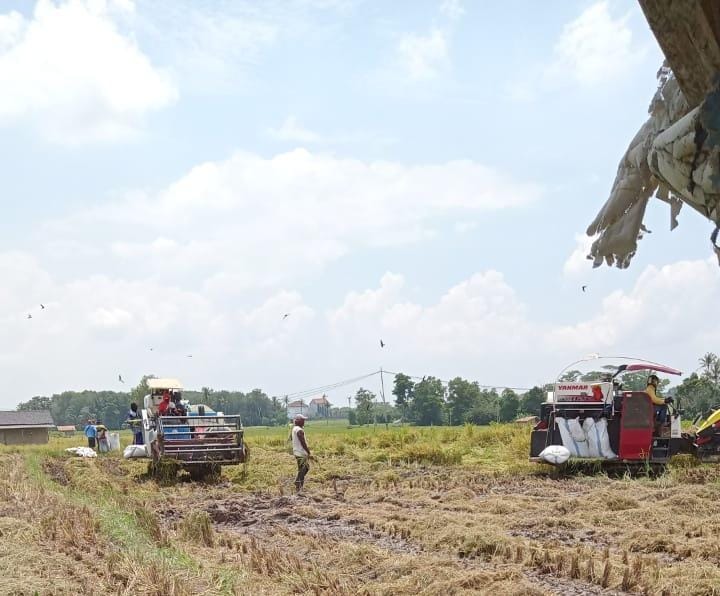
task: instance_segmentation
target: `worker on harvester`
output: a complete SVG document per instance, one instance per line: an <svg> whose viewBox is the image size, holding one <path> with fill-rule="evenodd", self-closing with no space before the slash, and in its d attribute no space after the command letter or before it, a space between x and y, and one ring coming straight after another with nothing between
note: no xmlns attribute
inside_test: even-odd
<svg viewBox="0 0 720 596"><path fill-rule="evenodd" d="M658 394L659 378L656 374L651 374L648 378L647 382L646 393L649 395L655 409L655 415L656 425L659 427L658 430L666 424L667 420L668 405L674 401L672 397L663 398Z"/></svg>

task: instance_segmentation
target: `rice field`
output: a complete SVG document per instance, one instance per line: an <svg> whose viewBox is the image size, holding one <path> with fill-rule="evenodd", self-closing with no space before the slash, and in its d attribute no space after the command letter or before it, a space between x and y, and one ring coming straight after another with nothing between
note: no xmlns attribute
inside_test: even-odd
<svg viewBox="0 0 720 596"><path fill-rule="evenodd" d="M112 454L86 460L65 454L64 447L80 445L81 438L53 438L50 445L0 449L0 594L8 594L310 594L578 594L720 594L720 514L720 466L699 466L689 459L676 460L666 474L658 478L610 478L601 474L563 476L527 462L529 427L513 425L418 428L347 428L344 424L309 423L305 430L315 456L303 496L293 495L295 463L288 450L287 428L247 429L252 460L244 466L225 468L219 482L194 484L184 477L165 487L146 477L146 463Z"/></svg>

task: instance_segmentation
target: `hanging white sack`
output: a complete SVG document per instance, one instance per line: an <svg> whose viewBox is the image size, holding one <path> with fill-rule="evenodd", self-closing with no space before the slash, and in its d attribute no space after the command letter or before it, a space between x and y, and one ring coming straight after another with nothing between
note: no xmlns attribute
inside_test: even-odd
<svg viewBox="0 0 720 596"><path fill-rule="evenodd" d="M598 458L603 457L601 453L599 442L599 437L596 431L595 420L591 417L587 417L583 423L582 427L586 437L587 437L589 457Z"/></svg>
<svg viewBox="0 0 720 596"><path fill-rule="evenodd" d="M610 446L609 436L607 422L607 418L602 418L595 422L595 432L598 437L598 440L600 448L600 452L602 456L608 459L615 459L617 456Z"/></svg>
<svg viewBox="0 0 720 596"><path fill-rule="evenodd" d="M568 425L572 438L578 446L579 456L582 457L590 457L589 447L587 439L580 422L579 417L568 420Z"/></svg>
<svg viewBox="0 0 720 596"><path fill-rule="evenodd" d="M571 430L571 427L579 426L579 422L576 420L569 420L562 418L556 418L556 422L560 431L563 444L569 451L571 456L580 457L588 457L588 451L587 442L582 432L582 428L578 428L582 434L583 440L578 442L574 436L578 436L577 427L574 434Z"/></svg>

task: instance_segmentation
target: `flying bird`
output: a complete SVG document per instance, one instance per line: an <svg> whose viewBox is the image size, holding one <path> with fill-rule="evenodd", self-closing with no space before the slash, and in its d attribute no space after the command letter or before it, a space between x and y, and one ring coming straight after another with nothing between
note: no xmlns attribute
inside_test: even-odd
<svg viewBox="0 0 720 596"><path fill-rule="evenodd" d="M383 348L385 347L385 344L381 338L380 340L380 347Z"/></svg>
<svg viewBox="0 0 720 596"><path fill-rule="evenodd" d="M42 311L43 309L44 311L45 307L42 303L40 305Z"/></svg>
<svg viewBox="0 0 720 596"><path fill-rule="evenodd" d="M119 382L124 383L125 383L121 375L118 375L118 378Z"/></svg>
<svg viewBox="0 0 720 596"><path fill-rule="evenodd" d="M32 319L32 314L28 314L27 317L27 319Z"/></svg>
<svg viewBox="0 0 720 596"><path fill-rule="evenodd" d="M185 357L190 358L194 357L193 356L192 354L189 354Z"/></svg>
<svg viewBox="0 0 720 596"><path fill-rule="evenodd" d="M585 285L582 286L582 291L585 292L587 288L587 286Z"/></svg>
<svg viewBox="0 0 720 596"><path fill-rule="evenodd" d="M149 351L153 351L154 349L155 348L151 347L150 346Z"/></svg>
<svg viewBox="0 0 720 596"><path fill-rule="evenodd" d="M287 313L283 315L283 320L285 320L289 315L289 313Z"/></svg>

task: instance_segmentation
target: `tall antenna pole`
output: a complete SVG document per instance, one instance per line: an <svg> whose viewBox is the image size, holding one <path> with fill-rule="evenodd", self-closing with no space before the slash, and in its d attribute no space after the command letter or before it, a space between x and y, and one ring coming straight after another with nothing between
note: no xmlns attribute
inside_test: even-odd
<svg viewBox="0 0 720 596"><path fill-rule="evenodd" d="M384 389L384 376L382 366L380 369L381 391L381 395L384 406L386 406L385 394ZM387 408L385 408L385 412L384 413L386 430L388 429L387 412Z"/></svg>

